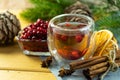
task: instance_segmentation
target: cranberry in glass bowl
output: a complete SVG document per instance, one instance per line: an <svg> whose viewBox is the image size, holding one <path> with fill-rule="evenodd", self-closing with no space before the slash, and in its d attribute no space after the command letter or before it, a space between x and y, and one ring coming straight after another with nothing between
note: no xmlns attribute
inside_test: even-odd
<svg viewBox="0 0 120 80"><path fill-rule="evenodd" d="M50 55L48 51L47 38L47 33L48 21L44 21L40 19L39 19L33 24L31 24L23 29L24 30L21 30L16 38L20 47L23 51L24 54L29 55L44 56L48 56Z"/></svg>

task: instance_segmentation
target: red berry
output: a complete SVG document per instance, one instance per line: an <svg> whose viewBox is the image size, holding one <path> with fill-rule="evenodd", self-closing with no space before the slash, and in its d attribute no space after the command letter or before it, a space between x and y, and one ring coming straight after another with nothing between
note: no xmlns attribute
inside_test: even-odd
<svg viewBox="0 0 120 80"><path fill-rule="evenodd" d="M83 38L82 35L77 35L76 37L75 35L75 39L77 42L81 42Z"/></svg>
<svg viewBox="0 0 120 80"><path fill-rule="evenodd" d="M71 53L71 59L74 60L80 58L81 56L81 54L80 56L81 52L77 50L73 50Z"/></svg>
<svg viewBox="0 0 120 80"><path fill-rule="evenodd" d="M65 35L61 35L61 40L63 41L67 41L68 37Z"/></svg>
<svg viewBox="0 0 120 80"><path fill-rule="evenodd" d="M24 30L22 31L27 32L28 30L28 28L24 28Z"/></svg>
<svg viewBox="0 0 120 80"><path fill-rule="evenodd" d="M36 23L39 24L41 24L41 21L43 20L39 19L38 19Z"/></svg>
<svg viewBox="0 0 120 80"><path fill-rule="evenodd" d="M71 25L71 24L67 22L65 25L67 26L65 27L70 27Z"/></svg>
<svg viewBox="0 0 120 80"><path fill-rule="evenodd" d="M29 31L30 30L33 28L29 26L27 27Z"/></svg>
<svg viewBox="0 0 120 80"><path fill-rule="evenodd" d="M59 40L60 40L61 35L60 34L56 34L55 32L55 38Z"/></svg>
<svg viewBox="0 0 120 80"><path fill-rule="evenodd" d="M38 19L35 23L28 26L29 27L24 28L22 34L20 38L27 39L34 39L38 40L41 39L46 40L47 38L47 33L48 21L44 21L40 19Z"/></svg>
<svg viewBox="0 0 120 80"><path fill-rule="evenodd" d="M39 25L36 21L34 24L35 27L38 27Z"/></svg>
<svg viewBox="0 0 120 80"><path fill-rule="evenodd" d="M20 37L23 39L27 39L27 37L26 33Z"/></svg>

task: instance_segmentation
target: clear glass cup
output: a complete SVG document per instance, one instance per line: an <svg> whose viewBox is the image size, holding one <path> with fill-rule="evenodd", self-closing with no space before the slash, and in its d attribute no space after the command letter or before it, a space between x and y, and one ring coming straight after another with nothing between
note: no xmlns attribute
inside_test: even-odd
<svg viewBox="0 0 120 80"><path fill-rule="evenodd" d="M84 15L76 14L63 14L59 15L50 20L48 28L48 39L47 37L48 43L48 47L50 52L52 56L54 56L57 61L60 62L70 62L74 60L82 59L82 58L86 52L88 48L89 44L90 38L94 30L94 23L93 19L92 19L89 17Z"/></svg>

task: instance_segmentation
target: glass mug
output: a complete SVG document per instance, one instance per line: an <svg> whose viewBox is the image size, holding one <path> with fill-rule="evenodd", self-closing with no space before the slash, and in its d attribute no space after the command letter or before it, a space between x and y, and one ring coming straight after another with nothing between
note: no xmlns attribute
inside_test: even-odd
<svg viewBox="0 0 120 80"><path fill-rule="evenodd" d="M53 56L59 61L62 60L66 61L77 60L82 58L86 52L88 48L91 35L93 33L94 29L94 21L89 17L84 15L76 14L63 14L59 15L50 20L48 27L48 39L47 37L48 43L48 47L51 54Z"/></svg>

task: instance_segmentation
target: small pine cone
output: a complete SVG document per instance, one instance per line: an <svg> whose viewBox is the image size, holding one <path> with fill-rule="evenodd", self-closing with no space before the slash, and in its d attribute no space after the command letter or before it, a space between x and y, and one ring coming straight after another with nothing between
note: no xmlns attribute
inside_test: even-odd
<svg viewBox="0 0 120 80"><path fill-rule="evenodd" d="M5 46L9 44L13 43L14 39L15 36L19 34L18 33L20 30L20 23L18 19L17 20L16 16L11 13L7 11L4 13L0 14L0 34L1 32L0 37L0 46L6 45Z"/></svg>
<svg viewBox="0 0 120 80"><path fill-rule="evenodd" d="M88 6L84 4L80 3L82 2L77 1L77 2L71 5L65 9L65 13L79 14L82 14L92 17L91 12Z"/></svg>

